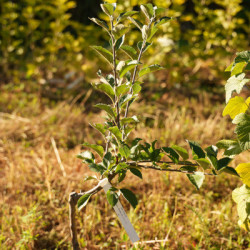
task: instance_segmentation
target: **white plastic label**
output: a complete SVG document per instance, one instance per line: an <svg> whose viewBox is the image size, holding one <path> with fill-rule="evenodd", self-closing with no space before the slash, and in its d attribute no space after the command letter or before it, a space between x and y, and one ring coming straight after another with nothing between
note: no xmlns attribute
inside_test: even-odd
<svg viewBox="0 0 250 250"><path fill-rule="evenodd" d="M132 242L133 243L139 241L139 238L127 215L122 205L119 200L118 200L117 204L113 207L121 223L126 231ZM100 181L99 185L102 186L106 194L111 187L111 184L109 183L107 178L106 178L101 181Z"/></svg>

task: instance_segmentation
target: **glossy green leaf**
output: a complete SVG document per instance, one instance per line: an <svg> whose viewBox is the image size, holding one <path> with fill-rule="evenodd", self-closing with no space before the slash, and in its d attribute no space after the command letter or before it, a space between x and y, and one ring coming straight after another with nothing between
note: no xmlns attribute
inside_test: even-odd
<svg viewBox="0 0 250 250"><path fill-rule="evenodd" d="M125 157L127 159L130 155L130 150L128 146L128 145L123 143L119 148L119 151L122 157Z"/></svg>
<svg viewBox="0 0 250 250"><path fill-rule="evenodd" d="M110 168L109 167L111 164L112 158L112 154L109 152L108 152L104 155L103 160L103 164L106 168Z"/></svg>
<svg viewBox="0 0 250 250"><path fill-rule="evenodd" d="M130 172L141 179L143 178L142 175L141 171L136 168L130 168L130 170L129 168Z"/></svg>
<svg viewBox="0 0 250 250"><path fill-rule="evenodd" d="M77 155L77 158L84 160L90 160L87 162L94 162L95 157L94 156L92 152L88 151L85 151Z"/></svg>
<svg viewBox="0 0 250 250"><path fill-rule="evenodd" d="M188 144L189 142L190 147L192 150L193 155L199 158L205 158L205 154L204 152L198 143L194 141L191 141L187 140Z"/></svg>
<svg viewBox="0 0 250 250"><path fill-rule="evenodd" d="M117 173L121 172L121 170L123 170L127 168L128 166L125 162L121 162L123 163L120 163L116 166L115 171Z"/></svg>
<svg viewBox="0 0 250 250"><path fill-rule="evenodd" d="M183 171L194 172L196 171L197 167L193 166L190 166L186 165L188 166L183 166L179 169Z"/></svg>
<svg viewBox="0 0 250 250"><path fill-rule="evenodd" d="M193 174L187 174L187 176L190 181L197 189L198 191L202 185L205 178L205 177L204 173L200 172L196 172Z"/></svg>
<svg viewBox="0 0 250 250"><path fill-rule="evenodd" d="M131 17L128 17L128 18L140 31L142 29L143 25L140 21Z"/></svg>
<svg viewBox="0 0 250 250"><path fill-rule="evenodd" d="M141 91L142 87L141 86L141 82L137 81L133 84L132 88L133 92L133 94L137 94Z"/></svg>
<svg viewBox="0 0 250 250"><path fill-rule="evenodd" d="M156 17L160 15L161 14L167 10L164 8L157 8L155 5L154 9L155 15Z"/></svg>
<svg viewBox="0 0 250 250"><path fill-rule="evenodd" d="M106 168L100 164L99 164L92 163L87 166L89 167L91 171L98 172L101 174L103 174L106 170Z"/></svg>
<svg viewBox="0 0 250 250"><path fill-rule="evenodd" d="M209 168L211 164L210 161L205 158L199 158L201 159L197 159L196 162L205 170Z"/></svg>
<svg viewBox="0 0 250 250"><path fill-rule="evenodd" d="M123 95L129 91L130 90L130 86L126 84L123 84L119 86L116 88L116 95L118 96Z"/></svg>
<svg viewBox="0 0 250 250"><path fill-rule="evenodd" d="M100 55L111 64L113 63L113 56L111 52L104 48L100 46L91 46L91 48L92 48Z"/></svg>
<svg viewBox="0 0 250 250"><path fill-rule="evenodd" d="M91 126L97 130L104 136L106 135L106 129L104 125L102 124L92 124L90 123Z"/></svg>
<svg viewBox="0 0 250 250"><path fill-rule="evenodd" d="M239 143L241 147L242 150L249 150L250 148L250 115L244 114L241 116L241 120L238 123L236 128L235 131L238 137Z"/></svg>
<svg viewBox="0 0 250 250"><path fill-rule="evenodd" d="M145 44L141 41L140 40L137 44L137 46L140 52L141 48L144 53L152 44L153 43L146 42ZM143 45L143 49L142 47Z"/></svg>
<svg viewBox="0 0 250 250"><path fill-rule="evenodd" d="M116 41L115 46L115 50L118 50L123 44L125 39L125 35L122 36Z"/></svg>
<svg viewBox="0 0 250 250"><path fill-rule="evenodd" d="M77 206L78 210L79 211L86 206L88 202L91 197L91 194L83 194L85 195L81 196L77 202Z"/></svg>
<svg viewBox="0 0 250 250"><path fill-rule="evenodd" d="M137 58L137 54L136 50L132 47L127 45L122 45L121 48L129 57L133 60Z"/></svg>
<svg viewBox="0 0 250 250"><path fill-rule="evenodd" d="M94 87L100 91L103 92L111 98L111 100L113 100L115 96L115 93L113 89L109 84L105 83L100 83L98 84L93 84Z"/></svg>
<svg viewBox="0 0 250 250"><path fill-rule="evenodd" d="M101 20L100 20L97 18L88 18L92 21L95 22L95 23L103 28L109 33L109 28L105 21Z"/></svg>
<svg viewBox="0 0 250 250"><path fill-rule="evenodd" d="M93 106L96 107L105 111L114 119L116 119L116 114L112 107L110 105L104 104L97 104Z"/></svg>
<svg viewBox="0 0 250 250"><path fill-rule="evenodd" d="M92 149L97 152L100 156L101 157L103 157L104 150L102 146L93 144L85 143L81 144L86 147L88 147Z"/></svg>
<svg viewBox="0 0 250 250"><path fill-rule="evenodd" d="M150 20L154 15L155 11L154 13L153 5L151 4L143 4L145 5L141 5L140 7L143 13L149 21L150 21Z"/></svg>
<svg viewBox="0 0 250 250"><path fill-rule="evenodd" d="M139 121L137 117L135 116L131 117L129 117L121 119L121 126L122 126L126 124L135 123L139 123Z"/></svg>
<svg viewBox="0 0 250 250"><path fill-rule="evenodd" d="M169 17L161 17L163 18L159 18L161 19L154 24L155 27L159 27L159 26L164 24L171 20L171 18Z"/></svg>
<svg viewBox="0 0 250 250"><path fill-rule="evenodd" d="M108 202L112 207L116 205L118 201L118 197L117 193L114 192L112 188L108 190L106 194Z"/></svg>
<svg viewBox="0 0 250 250"><path fill-rule="evenodd" d="M117 24L114 28L112 34L113 32L113 34L116 40L117 39L118 39L128 32L128 27L127 27L122 24Z"/></svg>
<svg viewBox="0 0 250 250"><path fill-rule="evenodd" d="M105 3L100 5L104 13L108 15L108 16L112 16L116 8L116 3L110 4L112 3Z"/></svg>
<svg viewBox="0 0 250 250"><path fill-rule="evenodd" d="M135 60L129 60L125 62L124 66L122 66L119 73L120 75L120 77L122 77L129 71L136 67L136 66L142 64L139 61Z"/></svg>
<svg viewBox="0 0 250 250"><path fill-rule="evenodd" d="M117 21L118 22L119 22L128 17L132 17L134 15L138 13L138 11L129 11L127 12L122 13L118 16Z"/></svg>
<svg viewBox="0 0 250 250"><path fill-rule="evenodd" d="M136 207L138 203L137 199L134 193L130 190L124 188L119 190L121 191L121 192L124 197L133 207L133 208L137 208Z"/></svg>
<svg viewBox="0 0 250 250"><path fill-rule="evenodd" d="M139 73L139 77L141 77L146 74L154 72L159 70L164 69L164 68L159 65L155 64L148 67L146 67L140 70Z"/></svg>
<svg viewBox="0 0 250 250"><path fill-rule="evenodd" d="M115 136L117 140L122 140L122 134L118 127L116 126L112 126L114 127L110 127L108 130Z"/></svg>
<svg viewBox="0 0 250 250"><path fill-rule="evenodd" d="M229 174L235 176L239 177L239 175L234 168L227 166L225 167L224 167L220 170L220 174L221 172L225 173L224 172Z"/></svg>
<svg viewBox="0 0 250 250"><path fill-rule="evenodd" d="M234 63L245 62L249 62L250 60L250 51L241 51L243 52L239 52L235 55L237 55L234 61L236 62Z"/></svg>
<svg viewBox="0 0 250 250"><path fill-rule="evenodd" d="M184 161L188 159L189 157L187 150L181 147L176 145L172 145L171 148L172 148L182 157Z"/></svg>
<svg viewBox="0 0 250 250"><path fill-rule="evenodd" d="M233 159L229 157L225 157L223 158L219 160L218 159L217 166L217 170L219 170L223 168L223 167L227 167L228 165L232 160Z"/></svg>
<svg viewBox="0 0 250 250"><path fill-rule="evenodd" d="M179 154L177 154L175 150L169 147L162 147L163 151L167 153L167 155L174 163L178 163L179 161Z"/></svg>

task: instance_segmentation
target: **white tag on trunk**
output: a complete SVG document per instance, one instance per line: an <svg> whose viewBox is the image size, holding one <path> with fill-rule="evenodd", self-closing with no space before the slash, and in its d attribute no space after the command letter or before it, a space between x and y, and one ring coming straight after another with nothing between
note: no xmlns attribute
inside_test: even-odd
<svg viewBox="0 0 250 250"><path fill-rule="evenodd" d="M121 223L126 231L132 242L133 243L139 241L139 238L127 215L122 205L119 200L118 200L117 204L113 207ZM101 185L106 193L112 187L107 178L106 178L99 182L100 187Z"/></svg>

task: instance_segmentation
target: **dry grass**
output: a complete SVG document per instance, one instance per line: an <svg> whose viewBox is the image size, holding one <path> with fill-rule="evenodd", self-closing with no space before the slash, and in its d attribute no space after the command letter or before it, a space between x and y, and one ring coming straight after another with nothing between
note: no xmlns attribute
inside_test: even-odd
<svg viewBox="0 0 250 250"><path fill-rule="evenodd" d="M0 114L0 221L0 249L70 249L70 236L68 224L68 196L71 191L85 190L91 188L95 183L83 183L84 176L92 173L74 156L81 151L80 143L84 141L103 143L101 137L88 126L88 122L100 120L100 114L96 115L91 113L87 115L78 107L64 102L52 108L48 108L32 116L32 110L26 112L26 118L21 117L21 113L16 111L11 114ZM231 191L241 182L232 176L207 177L204 185L200 192L196 191L188 181L185 175L157 173L153 171L145 171L142 182L134 176L126 177L124 184L138 195L139 206L134 210L122 200L126 210L142 241L156 240L155 243L144 243L138 244L132 249L248 249L249 245L249 235L238 227L236 207L231 198ZM135 106L134 110L144 122L136 131L133 136L139 136L148 141L158 139L160 145L170 145L174 143L186 145L184 139L198 140L204 146L215 143L219 139L229 137L233 134L233 129L226 120L221 117L222 105L213 106L208 99L201 100L187 99L177 102L170 96L167 105L156 105L142 104ZM107 202L103 192L99 192L92 200L85 210L78 214L77 220L80 243L83 249L128 249L133 248L124 230L119 223L115 214ZM51 143L51 136L55 139L66 174L64 178ZM249 161L249 155L243 154L235 160L234 166L240 161ZM156 242L166 238L166 242ZM38 111L37 104L33 104Z"/></svg>

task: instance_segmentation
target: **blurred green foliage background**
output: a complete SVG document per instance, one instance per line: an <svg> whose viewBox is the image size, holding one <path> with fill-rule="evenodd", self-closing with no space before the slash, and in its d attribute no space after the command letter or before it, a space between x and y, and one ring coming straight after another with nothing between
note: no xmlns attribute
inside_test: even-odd
<svg viewBox="0 0 250 250"><path fill-rule="evenodd" d="M89 45L98 44L106 47L110 46L105 41L106 36L100 28L89 22L88 17L98 16L102 19L107 19L105 15L100 13L100 1L86 0L82 1L56 0L0 0L0 69L1 79L0 86L5 89L23 91L27 93L38 93L40 97L46 97L54 99L61 98L70 90L70 95L78 93L80 89L88 89L88 82L93 81L99 64L103 66L103 62L99 60L94 52L89 49ZM158 82L165 82L167 87L175 87L180 89L194 87L210 88L220 83L223 78L223 71L229 63L236 51L241 51L249 48L250 34L250 6L248 0L157 0L151 1L145 0L141 1L135 0L118 0L118 11L122 12L133 9L137 10L140 4L152 2L156 6L166 8L165 15L174 17L173 21L166 24L153 42L153 46L148 50L148 63L155 62L167 68L158 77ZM126 42L131 45L140 39L139 33L135 28ZM156 92L161 89L149 85L150 90ZM155 82L152 77L151 82ZM107 2L115 2L111 0Z"/></svg>

